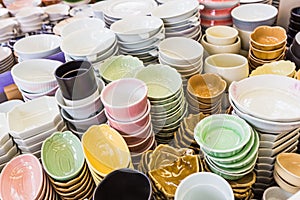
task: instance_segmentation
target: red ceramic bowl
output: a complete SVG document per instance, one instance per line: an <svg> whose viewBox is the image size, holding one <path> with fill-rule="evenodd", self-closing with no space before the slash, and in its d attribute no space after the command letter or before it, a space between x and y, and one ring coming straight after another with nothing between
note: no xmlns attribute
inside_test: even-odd
<svg viewBox="0 0 300 200"><path fill-rule="evenodd" d="M234 8L238 6L238 5L230 8L218 9L210 9L206 8L200 11L200 14L201 18L210 19L226 19L231 18L231 12Z"/></svg>
<svg viewBox="0 0 300 200"><path fill-rule="evenodd" d="M231 18L227 18L227 19L216 20L202 19L201 20L201 25L205 27L217 26L218 25L232 26L233 23Z"/></svg>

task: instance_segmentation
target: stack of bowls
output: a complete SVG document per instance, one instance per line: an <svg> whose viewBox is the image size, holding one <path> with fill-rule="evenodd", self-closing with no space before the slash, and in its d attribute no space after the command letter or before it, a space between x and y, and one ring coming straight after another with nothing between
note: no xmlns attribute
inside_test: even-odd
<svg viewBox="0 0 300 200"><path fill-rule="evenodd" d="M15 37L18 27L18 23L15 18L8 18L6 19L0 19L0 28L1 26L0 35L0 43L4 43Z"/></svg>
<svg viewBox="0 0 300 200"><path fill-rule="evenodd" d="M8 47L0 47L0 73L3 73L7 71L11 70L11 69L15 63L14 57L12 52L10 48Z"/></svg>
<svg viewBox="0 0 300 200"><path fill-rule="evenodd" d="M21 39L16 42L13 47L16 55L17 55L19 63L20 62L30 59L44 58L46 57L60 52L60 49L61 39L59 36L47 34L41 34L39 35L32 35Z"/></svg>
<svg viewBox="0 0 300 200"><path fill-rule="evenodd" d="M296 65L296 69L299 70L300 68L300 52L299 54L300 46L300 32L298 32L295 37L292 43L292 44L288 50L286 55L286 59L291 61L295 63Z"/></svg>
<svg viewBox="0 0 300 200"><path fill-rule="evenodd" d="M224 1L220 0L198 0L200 4L204 5L204 9L200 10L201 22L202 29L204 30L210 27L220 25L228 26L232 26L232 21L231 12L235 7L239 6L239 0L228 0Z"/></svg>
<svg viewBox="0 0 300 200"><path fill-rule="evenodd" d="M287 46L289 46L293 43L292 42L296 35L300 30L300 7L296 7L292 9L290 13L290 18L287 33Z"/></svg>
<svg viewBox="0 0 300 200"><path fill-rule="evenodd" d="M205 118L198 123L195 128L195 139L204 153L206 161L211 171L219 175L228 180L237 180L250 173L253 171L258 156L259 136L243 119L235 116L224 114L218 114L216 115L212 115Z"/></svg>
<svg viewBox="0 0 300 200"><path fill-rule="evenodd" d="M274 177L276 182L279 186L280 187L287 192L294 194L298 192L300 189L300 181L299 166L300 158L299 154L293 153L281 153L276 157L276 161L274 171Z"/></svg>
<svg viewBox="0 0 300 200"><path fill-rule="evenodd" d="M27 60L17 64L12 68L11 73L14 81L21 93L25 101L31 100L39 97L46 96L53 96L58 88L58 85L54 75L54 72L62 63L58 61L43 59L33 59L31 60Z"/></svg>
<svg viewBox="0 0 300 200"><path fill-rule="evenodd" d="M0 142L1 146L0 151L0 172L6 164L14 157L20 154L18 151L17 145L14 145L12 138L9 134L9 129L7 121L7 118L5 113L0 113L0 136Z"/></svg>
<svg viewBox="0 0 300 200"><path fill-rule="evenodd" d="M23 154L25 155L20 155L12 159L4 168L1 174L0 179L1 186L0 191L0 199L44 199L55 200L59 198L57 194L53 188L48 178L45 173L41 164L38 159L34 156L30 154Z"/></svg>
<svg viewBox="0 0 300 200"><path fill-rule="evenodd" d="M120 20L112 24L110 28L116 35L118 40L118 44L120 49L120 53L127 55L131 55L137 57L145 63L145 65L149 64L149 63L157 61L157 55L155 55L155 52L159 43L165 38L165 29L162 20L156 17L152 16L139 16L138 18L133 16L134 17L128 17Z"/></svg>
<svg viewBox="0 0 300 200"><path fill-rule="evenodd" d="M14 140L18 145L18 148L24 153L31 153L40 158L42 142L54 132L59 131L63 129L64 123L60 117L54 97L50 97L44 96L24 103L16 106L10 111L7 113L7 117L10 136L11 134Z"/></svg>
<svg viewBox="0 0 300 200"><path fill-rule="evenodd" d="M293 77L295 76L296 72L296 66L293 62L285 60L279 60L281 61L276 61L269 63L263 65L258 67L254 70L251 72L250 76L253 76L265 74L276 74L284 76Z"/></svg>
<svg viewBox="0 0 300 200"><path fill-rule="evenodd" d="M206 29L205 34L201 39L201 43L206 51L208 55L223 53L234 53L239 54L241 49L241 40L239 36L238 35L238 31L234 28L227 26L214 26Z"/></svg>
<svg viewBox="0 0 300 200"><path fill-rule="evenodd" d="M127 77L133 77L136 72L137 71L143 67L144 67L143 62L136 57L135 57L128 55L121 55L117 56L113 56L110 58L106 60L100 65L98 70L101 78L107 84L115 80L116 80Z"/></svg>
<svg viewBox="0 0 300 200"><path fill-rule="evenodd" d="M55 190L62 199L70 200L71 199L89 199L92 197L95 186L92 177L90 173L87 169L83 152L82 146L80 141L73 133L69 131L63 132L55 132L43 142L41 153L42 164Z"/></svg>
<svg viewBox="0 0 300 200"><path fill-rule="evenodd" d="M133 164L137 165L139 163L140 155L154 146L155 142L155 139L151 122L151 118L150 113L151 105L147 98L147 92L148 90L146 85L143 81L133 78L126 78L118 80L112 82L105 87L102 93L101 98L105 108L105 112L110 126L120 132L127 144L132 156Z"/></svg>
<svg viewBox="0 0 300 200"><path fill-rule="evenodd" d="M204 50L201 44L188 38L180 37L169 38L164 40L160 43L158 48L159 50L158 54L159 56L159 62L164 65L167 65L177 70L177 71L181 76L184 88L185 89L187 84L187 80L192 76L196 74L201 74L203 70L203 54Z"/></svg>
<svg viewBox="0 0 300 200"><path fill-rule="evenodd" d="M188 81L187 86L186 98L188 103L189 113L197 114L197 113L201 112L205 114L214 114L221 113L222 109L222 98L227 85L226 81L224 81L220 76L210 73L205 74L200 74L192 76Z"/></svg>
<svg viewBox="0 0 300 200"><path fill-rule="evenodd" d="M97 2L96 2L91 5L91 9L93 10L94 16L96 18L98 18L104 20L104 14L103 12L106 6L107 1L99 1Z"/></svg>
<svg viewBox="0 0 300 200"><path fill-rule="evenodd" d="M24 33L26 33L36 31L42 29L43 24L48 23L48 16L41 7L27 7L20 9L15 16L17 21L18 21L20 26L20 30Z"/></svg>
<svg viewBox="0 0 300 200"><path fill-rule="evenodd" d="M259 156L256 165L255 170L257 174L257 180L254 186L254 191L256 195L260 196L268 186L274 182L272 171L273 173L275 159L277 154L283 152L293 152L297 150L299 134L300 121L299 123L300 112L298 108L300 106L297 99L299 98L299 92L293 88L291 92L292 85L297 84L295 79L279 75L269 75L252 76L241 81L232 83L229 88L229 99L230 103L233 108L233 113L247 121L251 126L259 132L260 138ZM277 106L264 98L266 95L273 99L276 99ZM283 107L280 105L284 104L288 101L288 105ZM287 100L285 94L289 94L289 100ZM252 102L249 104L245 102Z"/></svg>
<svg viewBox="0 0 300 200"><path fill-rule="evenodd" d="M65 4L51 4L53 5L49 5L44 8L44 12L49 16L49 21L52 23L54 23L68 17L69 12L70 6L69 6Z"/></svg>
<svg viewBox="0 0 300 200"><path fill-rule="evenodd" d="M250 71L261 65L272 62L272 61L276 61L284 59L285 55L286 47L286 41L287 37L286 32L283 28L278 26L274 27L266 26L258 26L253 32L250 36L250 46L248 58L250 67Z"/></svg>
<svg viewBox="0 0 300 200"><path fill-rule="evenodd" d="M108 28L115 22L124 18L131 16L142 16L149 15L152 9L154 9L157 5L157 3L153 0L147 0L140 2L142 1L136 0L109 0L105 5L105 7L103 11L103 15L106 26Z"/></svg>
<svg viewBox="0 0 300 200"><path fill-rule="evenodd" d="M67 62L68 61L81 60L90 61L94 68L98 68L96 66L104 60L114 55L118 54L119 49L117 44L117 40L115 34L111 30L104 28L92 28L88 27L90 28L82 29L77 31L73 31L65 37L64 37L60 47L64 54Z"/></svg>
<svg viewBox="0 0 300 200"><path fill-rule="evenodd" d="M193 39L197 41L201 38L202 33L201 32L200 20L199 11L199 4L197 0L191 0L187 1L183 0L177 0L173 1L169 1L157 7L152 10L151 15L162 19L164 23L165 29L165 34L167 38L172 37L184 37Z"/></svg>
<svg viewBox="0 0 300 200"><path fill-rule="evenodd" d="M114 129L105 124L100 125L95 125L90 127L84 134L82 138L82 143L84 155L89 169L97 186L105 176L114 170L121 168L133 168L131 160L130 152L126 143L122 136Z"/></svg>
<svg viewBox="0 0 300 200"><path fill-rule="evenodd" d="M259 26L265 25L270 26L274 24L275 23L278 12L277 8L271 5L259 3L255 3L251 4L247 4L243 5L237 7L232 10L231 14L233 21L233 26L239 31L239 35L241 39L242 49L248 51L249 49L249 45L250 35L255 28Z"/></svg>
<svg viewBox="0 0 300 200"><path fill-rule="evenodd" d="M142 69L136 73L135 77L145 82L148 88L148 99L150 100L151 108L150 113L154 131L156 135L156 141L159 143L168 143L172 139L174 135L174 131L179 127L181 121L187 114L187 104L185 100L180 74L176 70L166 65L162 65L159 64L155 65L150 65Z"/></svg>

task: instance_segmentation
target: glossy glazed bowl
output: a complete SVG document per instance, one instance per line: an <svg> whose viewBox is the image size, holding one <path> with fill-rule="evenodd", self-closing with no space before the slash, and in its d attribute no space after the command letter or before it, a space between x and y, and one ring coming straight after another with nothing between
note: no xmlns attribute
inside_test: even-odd
<svg viewBox="0 0 300 200"><path fill-rule="evenodd" d="M235 42L238 35L238 31L235 29L231 27L227 26L214 26L205 30L207 42L211 44L220 45L229 45L234 43Z"/></svg>
<svg viewBox="0 0 300 200"><path fill-rule="evenodd" d="M294 63L290 61L280 60L282 61L277 61L269 63L270 64L265 64L257 68L251 72L250 76L260 75L265 74L275 74L292 77L294 76L296 67Z"/></svg>
<svg viewBox="0 0 300 200"><path fill-rule="evenodd" d="M254 43L251 43L250 46L251 52L257 59L266 60L273 60L278 59L284 52L285 54L286 48L286 42L281 48L273 50L262 50L258 49L251 45Z"/></svg>

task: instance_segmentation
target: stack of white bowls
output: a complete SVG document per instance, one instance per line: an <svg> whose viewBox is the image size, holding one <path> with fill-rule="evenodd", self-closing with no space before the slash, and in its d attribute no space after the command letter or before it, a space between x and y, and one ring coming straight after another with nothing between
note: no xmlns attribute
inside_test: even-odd
<svg viewBox="0 0 300 200"><path fill-rule="evenodd" d="M63 52L64 52L66 61L83 60L91 62L95 70L96 70L99 63L110 57L118 54L119 49L117 44L117 40L114 32L106 28L96 28L87 28L72 32L65 37L63 37L62 43L60 47ZM101 19L96 19L99 20Z"/></svg>
<svg viewBox="0 0 300 200"><path fill-rule="evenodd" d="M10 48L6 47L0 47L0 74L10 70L13 66L15 63L14 57Z"/></svg>
<svg viewBox="0 0 300 200"><path fill-rule="evenodd" d="M156 135L156 141L159 143L167 143L174 138L174 133L180 125L180 123L187 114L187 104L185 99L183 90L181 77L179 73L174 69L166 65L157 64L155 65L149 65L136 73L135 77L145 82L148 88L148 99L150 100L151 108L150 113L154 131Z"/></svg>
<svg viewBox="0 0 300 200"><path fill-rule="evenodd" d="M33 60L28 60L17 64L12 68L11 73L15 83L22 95L25 101L31 100L43 96L53 96L58 88L58 85L54 75L54 70L62 64L61 62L52 60L44 59L31 59Z"/></svg>
<svg viewBox="0 0 300 200"><path fill-rule="evenodd" d="M14 19L16 18L8 18L4 19L0 19L0 28L1 26L0 33L0 43L3 43L9 41L9 40L14 38L18 28L18 22Z"/></svg>
<svg viewBox="0 0 300 200"><path fill-rule="evenodd" d="M141 16L137 17L131 16L133 17L128 17L120 20L112 24L110 28L116 35L118 40L118 44L120 49L120 53L126 55L130 55L138 57L139 59L143 61L145 65L149 64L149 63L157 61L157 47L161 41L165 38L165 31L163 21L159 18L152 16Z"/></svg>
<svg viewBox="0 0 300 200"><path fill-rule="evenodd" d="M44 11L49 17L49 21L52 22L56 22L61 20L67 18L67 17L69 13L70 6L65 4L54 4L44 7Z"/></svg>
<svg viewBox="0 0 300 200"><path fill-rule="evenodd" d="M16 106L11 110L7 114L8 125L9 129L9 133L17 144L22 153L30 153L34 155L40 159L41 147L44 140L55 132L65 129L63 120L60 116L59 111L57 107L56 102L54 97L50 97L44 96L24 103Z"/></svg>
<svg viewBox="0 0 300 200"><path fill-rule="evenodd" d="M142 16L149 15L152 9L156 8L157 7L157 3L153 0L145 0L141 1L139 0L108 0L103 11L103 17L107 28L108 28L115 22L126 17L134 15L135 16L137 15Z"/></svg>
<svg viewBox="0 0 300 200"><path fill-rule="evenodd" d="M7 120L6 114L4 113L0 113L0 142L1 146L0 151L0 172L6 164L7 163L14 157L20 154L20 153L18 150L17 145L15 145L12 139L9 134L9 130Z"/></svg>
<svg viewBox="0 0 300 200"><path fill-rule="evenodd" d="M42 29L43 24L50 22L46 20L48 20L48 16L41 7L26 7L21 9L15 14L16 19L19 23L21 31L24 33L36 31Z"/></svg>
<svg viewBox="0 0 300 200"><path fill-rule="evenodd" d="M201 37L200 15L199 12L199 2L196 0L175 0L173 1L169 1L163 4L152 10L151 15L161 18L163 21L165 26L166 36L167 38L172 37L185 37L193 39L198 41Z"/></svg>
<svg viewBox="0 0 300 200"><path fill-rule="evenodd" d="M187 80L192 76L196 74L201 74L203 70L203 54L204 50L201 44L189 38L179 37L175 37L171 38L167 38L160 43L158 48L159 50L158 55L159 53L159 61L161 64L168 65L173 68L177 70L177 71L181 76L184 88L186 88L187 84Z"/></svg>
<svg viewBox="0 0 300 200"><path fill-rule="evenodd" d="M299 90L293 86L298 84L296 79L278 75L261 75L247 78L237 82L233 82L229 88L229 100L233 109L233 114L235 114L247 121L260 135L260 145L258 153L258 160L255 168L257 176L257 180L254 186L254 190L257 196L262 194L267 187L274 182L273 173L275 160L277 155L282 152L295 152L297 149L299 137L300 117L300 104L298 100L300 96Z"/></svg>

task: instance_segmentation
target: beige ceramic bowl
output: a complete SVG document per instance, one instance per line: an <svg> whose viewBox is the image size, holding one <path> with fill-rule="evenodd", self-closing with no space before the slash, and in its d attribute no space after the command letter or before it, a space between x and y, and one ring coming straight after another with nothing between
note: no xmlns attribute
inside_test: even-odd
<svg viewBox="0 0 300 200"><path fill-rule="evenodd" d="M214 26L210 27L205 31L206 35L207 42L212 44L219 45L229 45L234 43L235 42L238 35L238 31L234 28L228 26L224 26L218 25L219 26Z"/></svg>
<svg viewBox="0 0 300 200"><path fill-rule="evenodd" d="M204 103L213 103L219 100L222 96L222 95L226 88L227 84L221 77L215 74L209 73L205 74L198 74L193 76L188 80L187 89L189 93L200 101Z"/></svg>
<svg viewBox="0 0 300 200"><path fill-rule="evenodd" d="M259 59L266 60L273 60L281 56L281 54L285 52L286 48L286 41L284 44L281 48L273 50L261 50L254 47L252 42L251 42L250 46L251 52L252 50L253 55Z"/></svg>
<svg viewBox="0 0 300 200"><path fill-rule="evenodd" d="M300 187L300 155L295 153L280 153L276 158L276 164L278 165L277 172L284 180L292 185L299 187Z"/></svg>
<svg viewBox="0 0 300 200"><path fill-rule="evenodd" d="M250 76L253 76L265 74L275 74L292 77L295 75L295 71L296 67L294 63L290 61L281 60L279 61L275 61L261 66L256 68L256 69L251 72Z"/></svg>
<svg viewBox="0 0 300 200"><path fill-rule="evenodd" d="M278 49L283 47L286 41L287 37L286 32L284 28L278 26L274 27L266 26L259 26L254 30L250 36L250 41L253 46L258 49L265 50L265 51Z"/></svg>

